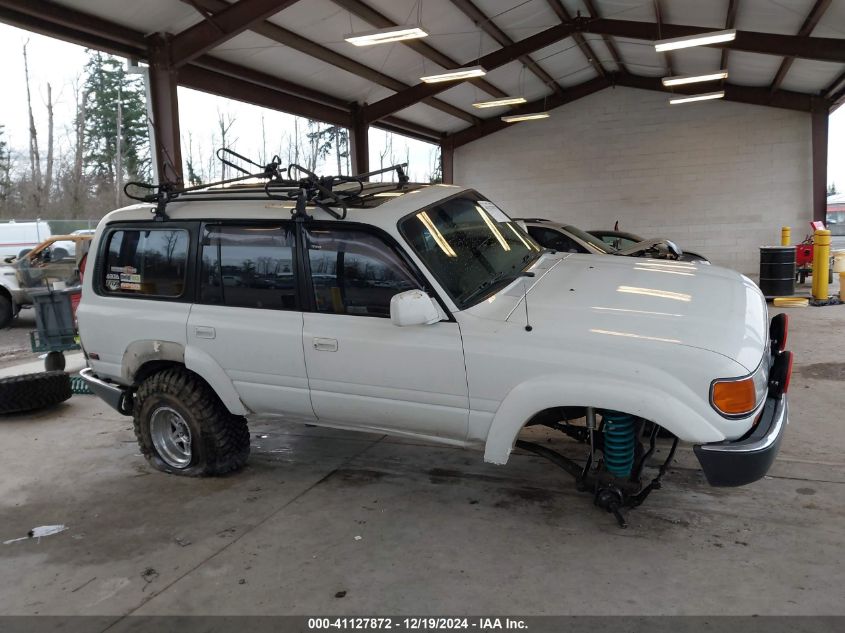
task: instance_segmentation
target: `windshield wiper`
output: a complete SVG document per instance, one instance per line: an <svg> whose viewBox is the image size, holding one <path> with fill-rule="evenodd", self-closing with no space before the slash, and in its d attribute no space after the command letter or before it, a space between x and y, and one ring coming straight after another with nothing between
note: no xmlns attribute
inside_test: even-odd
<svg viewBox="0 0 845 633"><path fill-rule="evenodd" d="M504 271L500 271L488 280L486 280L462 300L462 304L466 305L474 298L487 291L497 284L505 280L509 282L518 277L520 274L515 274Z"/></svg>

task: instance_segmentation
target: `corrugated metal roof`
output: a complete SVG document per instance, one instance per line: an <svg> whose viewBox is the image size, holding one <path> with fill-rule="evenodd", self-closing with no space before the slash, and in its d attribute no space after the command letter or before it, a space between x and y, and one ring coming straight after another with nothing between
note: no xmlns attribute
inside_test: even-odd
<svg viewBox="0 0 845 633"><path fill-rule="evenodd" d="M343 39L347 33L372 29L374 25L345 9L339 0L301 0L267 20L409 86L416 85L422 75L443 71L443 66L403 43L355 48ZM210 50L209 55L317 90L343 101L371 104L395 93L391 89L261 35L246 31ZM430 35L422 42L461 65L473 65L478 58L502 47L450 0L363 0L365 5L399 24L415 24L418 19ZM102 18L146 34L158 32L176 34L205 19L187 0L56 0L58 4ZM521 40L561 23L549 0L474 0L474 6L513 41ZM741 0L736 18L737 30L796 35L815 4L815 0ZM564 89L598 77L598 73L572 36L530 53L533 60ZM662 0L663 22L723 30L727 16L728 0ZM654 23L656 18L653 0L561 0L561 5L571 16L591 17L590 6L603 18ZM506 95L520 94L533 101L553 94L553 89L518 60L490 71L484 81ZM783 60L781 56L733 51L728 55L729 83L757 87L770 86ZM795 59L780 88L815 95L822 94L845 69L845 64ZM629 72L652 78L665 76L668 69L667 56L656 52L650 41L615 36L612 40ZM449 133L468 126L467 120L422 103L401 110L397 115L413 123ZM691 74L719 70L722 52L715 48L693 48L675 51L671 57L675 74ZM448 88L437 98L477 117L501 116L503 109L479 111L471 107L473 101L489 97L482 86L465 83ZM817 37L845 38L845 0L833 0L811 35ZM584 38L603 69L609 73L619 70L603 36L585 32Z"/></svg>

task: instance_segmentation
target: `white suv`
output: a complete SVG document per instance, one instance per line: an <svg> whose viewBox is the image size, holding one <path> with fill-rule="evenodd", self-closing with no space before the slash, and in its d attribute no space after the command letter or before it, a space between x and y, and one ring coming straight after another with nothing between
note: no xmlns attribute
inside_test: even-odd
<svg viewBox="0 0 845 633"><path fill-rule="evenodd" d="M82 343L90 366L83 374L95 392L133 420L141 451L156 468L181 475L216 475L243 467L249 451L248 417L257 415L338 428L393 434L482 450L486 461L505 465L515 444L553 459L596 495L596 502L621 518L619 508L638 505L656 485L669 460L652 483L642 483L660 427L694 447L706 475L712 485L741 485L762 478L775 456L785 427L791 354L785 351L786 321L780 314L769 325L765 300L751 280L726 269L677 261L596 257L545 250L494 204L474 190L456 186L365 183L346 196L325 197L295 210L293 201L268 199L262 188L241 188L184 194L153 215L153 205L141 204L112 212L101 221L94 238L78 316ZM548 425L588 444L585 466L517 437L524 426ZM354 185L339 185L336 192L351 191Z"/></svg>

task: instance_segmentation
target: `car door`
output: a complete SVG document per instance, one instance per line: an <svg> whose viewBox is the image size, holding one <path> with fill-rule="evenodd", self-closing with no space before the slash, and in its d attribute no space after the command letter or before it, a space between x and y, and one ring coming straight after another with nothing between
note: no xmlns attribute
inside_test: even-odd
<svg viewBox="0 0 845 633"><path fill-rule="evenodd" d="M467 436L468 395L461 337L458 325L446 317L436 324L407 327L394 326L390 319L390 300L393 295L414 288L426 289L421 277L388 236L367 227L342 223L309 223L304 226L305 260L309 273L311 311L304 313L303 344L314 411L320 420L337 426L351 426L461 440Z"/></svg>
<svg viewBox="0 0 845 633"><path fill-rule="evenodd" d="M295 419L314 420L314 413L311 405L302 347L303 318L298 287L296 238L293 222L261 222L207 224L202 228L197 303L192 307L188 322L188 344L212 357L231 380L243 403L255 413L282 415Z"/></svg>

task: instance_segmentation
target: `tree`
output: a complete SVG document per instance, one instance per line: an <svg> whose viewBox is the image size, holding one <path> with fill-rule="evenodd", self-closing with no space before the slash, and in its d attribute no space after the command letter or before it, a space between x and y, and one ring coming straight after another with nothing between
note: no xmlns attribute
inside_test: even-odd
<svg viewBox="0 0 845 633"><path fill-rule="evenodd" d="M318 160L326 160L333 152L336 159L336 175L344 174L344 165L348 165L349 151L349 129L338 125L324 127L318 122L308 120L309 131L306 135L309 141L309 163L308 168L312 171L316 170Z"/></svg>
<svg viewBox="0 0 845 633"><path fill-rule="evenodd" d="M829 186L828 185L827 194L828 196L835 195L838 193L836 186L834 182L831 182Z"/></svg>
<svg viewBox="0 0 845 633"><path fill-rule="evenodd" d="M30 173L32 189L31 196L34 209L36 216L41 216L42 200L42 193L43 185L42 180L41 163L35 121L32 110L29 69L28 61L27 48L29 41L23 43L23 54L27 104L29 125L29 149Z"/></svg>
<svg viewBox="0 0 845 633"><path fill-rule="evenodd" d="M99 52L91 51L85 68L86 76L83 92L86 96L84 129L85 145L85 160L88 168L96 178L100 187L105 185L114 186L125 177L131 180L144 180L149 177L150 155L144 88L140 79L129 76L119 59ZM120 178L115 174L120 170Z"/></svg>
<svg viewBox="0 0 845 633"><path fill-rule="evenodd" d="M5 210L9 196L11 192L11 155L5 133L5 126L0 125L0 205Z"/></svg>

